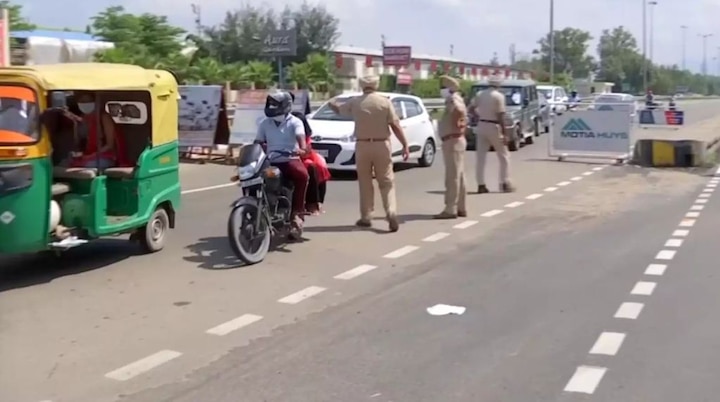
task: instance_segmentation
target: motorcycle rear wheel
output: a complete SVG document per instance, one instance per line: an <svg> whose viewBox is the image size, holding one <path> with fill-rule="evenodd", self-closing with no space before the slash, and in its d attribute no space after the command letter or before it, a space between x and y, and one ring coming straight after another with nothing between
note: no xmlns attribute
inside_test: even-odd
<svg viewBox="0 0 720 402"><path fill-rule="evenodd" d="M269 251L271 240L271 226L264 214L260 219L259 234L254 228L257 217L261 212L257 205L249 203L241 203L232 209L228 221L228 236L231 248L237 257L247 265L252 265L263 261Z"/></svg>

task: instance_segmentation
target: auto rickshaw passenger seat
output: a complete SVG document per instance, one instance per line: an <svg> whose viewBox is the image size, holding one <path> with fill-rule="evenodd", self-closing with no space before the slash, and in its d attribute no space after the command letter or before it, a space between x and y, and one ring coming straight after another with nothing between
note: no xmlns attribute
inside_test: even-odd
<svg viewBox="0 0 720 402"><path fill-rule="evenodd" d="M61 167L57 166L53 168L53 177L61 179L70 179L89 180L94 179L97 175L97 169L86 168L76 167Z"/></svg>
<svg viewBox="0 0 720 402"><path fill-rule="evenodd" d="M52 186L52 196L55 197L69 193L71 189L69 185L65 183L53 183Z"/></svg>
<svg viewBox="0 0 720 402"><path fill-rule="evenodd" d="M109 168L104 170L105 175L110 178L121 179L130 179L134 178L135 168L131 167L115 167Z"/></svg>

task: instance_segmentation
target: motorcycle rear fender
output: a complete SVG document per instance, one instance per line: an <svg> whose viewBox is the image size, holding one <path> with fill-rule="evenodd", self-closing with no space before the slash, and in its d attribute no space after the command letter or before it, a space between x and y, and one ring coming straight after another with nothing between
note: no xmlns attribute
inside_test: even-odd
<svg viewBox="0 0 720 402"><path fill-rule="evenodd" d="M234 209L244 204L247 205L251 205L256 207L259 208L259 204L257 199L255 197L243 196L234 201L230 204L231 209Z"/></svg>

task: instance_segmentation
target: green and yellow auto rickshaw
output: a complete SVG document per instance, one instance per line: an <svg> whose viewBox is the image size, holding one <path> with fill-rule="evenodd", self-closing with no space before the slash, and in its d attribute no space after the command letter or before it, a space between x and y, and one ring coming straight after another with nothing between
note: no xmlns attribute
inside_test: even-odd
<svg viewBox="0 0 720 402"><path fill-rule="evenodd" d="M99 63L81 63L0 68L0 255L72 248L104 236L127 234L148 253L163 249L168 229L175 226L175 214L180 204L178 145L178 84L175 76L168 71L148 70L137 66Z"/></svg>

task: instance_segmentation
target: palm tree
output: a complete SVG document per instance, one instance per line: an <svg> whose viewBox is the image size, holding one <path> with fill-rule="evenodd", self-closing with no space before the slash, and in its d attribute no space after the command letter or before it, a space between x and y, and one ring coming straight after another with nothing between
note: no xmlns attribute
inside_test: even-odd
<svg viewBox="0 0 720 402"><path fill-rule="evenodd" d="M203 58L195 61L195 63L188 68L188 79L193 82L208 85L223 85L225 82L225 72L223 67L216 59L208 58Z"/></svg>
<svg viewBox="0 0 720 402"><path fill-rule="evenodd" d="M266 89L270 87L274 81L274 79L276 72L271 64L269 63L258 61L251 61L243 67L243 77L249 82L253 83L256 89Z"/></svg>

